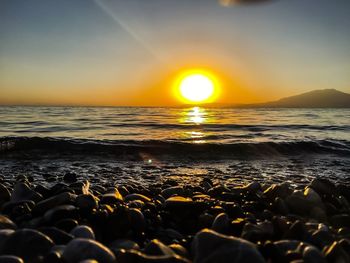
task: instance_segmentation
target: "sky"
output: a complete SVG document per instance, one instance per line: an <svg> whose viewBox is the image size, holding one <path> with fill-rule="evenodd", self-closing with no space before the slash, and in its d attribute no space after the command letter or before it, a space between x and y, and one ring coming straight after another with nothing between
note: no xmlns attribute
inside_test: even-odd
<svg viewBox="0 0 350 263"><path fill-rule="evenodd" d="M268 101L316 89L335 89L350 93L350 0L295 0L249 1L260 3L232 4L224 0L33 0L0 0L0 104L88 105L153 106L172 106L181 103L172 92L174 80L186 70L204 69L217 77L222 91L217 103L250 103Z"/></svg>

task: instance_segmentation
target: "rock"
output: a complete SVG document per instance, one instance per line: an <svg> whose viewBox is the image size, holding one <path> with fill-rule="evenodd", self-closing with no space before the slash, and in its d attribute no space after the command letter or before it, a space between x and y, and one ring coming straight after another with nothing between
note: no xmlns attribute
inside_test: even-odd
<svg viewBox="0 0 350 263"><path fill-rule="evenodd" d="M78 215L76 207L71 205L62 205L53 208L47 211L44 215L44 219L48 222L56 222L62 219L66 219L70 218L75 219L77 216Z"/></svg>
<svg viewBox="0 0 350 263"><path fill-rule="evenodd" d="M76 174L71 172L67 172L63 177L63 180L68 183L73 183L77 181L77 176Z"/></svg>
<svg viewBox="0 0 350 263"><path fill-rule="evenodd" d="M350 228L350 215L348 214L341 214L333 216L330 219L331 224L335 227L338 228L346 227Z"/></svg>
<svg viewBox="0 0 350 263"><path fill-rule="evenodd" d="M74 263L90 259L97 260L98 262L109 263L114 263L116 259L113 253L106 247L100 243L96 241L88 239L78 238L69 242L62 255L63 259L68 263Z"/></svg>
<svg viewBox="0 0 350 263"><path fill-rule="evenodd" d="M274 231L273 223L266 221L258 224L246 223L243 228L242 232L241 237L252 242L256 242L264 240L267 240L273 237Z"/></svg>
<svg viewBox="0 0 350 263"><path fill-rule="evenodd" d="M93 240L95 239L95 235L93 229L91 227L84 225L78 225L80 226L76 226L70 233L72 235L76 238L80 238L93 239Z"/></svg>
<svg viewBox="0 0 350 263"><path fill-rule="evenodd" d="M40 201L42 199L42 195L34 191L25 183L20 182L15 185L13 191L11 195L10 201L12 202L16 202L20 201L29 200L36 202Z"/></svg>
<svg viewBox="0 0 350 263"><path fill-rule="evenodd" d="M125 239L120 239L112 242L109 246L110 249L115 253L116 253L122 249L129 250L138 250L140 249L139 245L135 242L131 240Z"/></svg>
<svg viewBox="0 0 350 263"><path fill-rule="evenodd" d="M107 204L112 205L117 204L124 201L122 196L116 188L115 191L111 193L104 194L101 198L100 204Z"/></svg>
<svg viewBox="0 0 350 263"><path fill-rule="evenodd" d="M145 254L139 251L133 250L120 250L117 255L118 262L123 263L175 263L190 263L190 261L177 255L169 256L166 255L156 256L145 255Z"/></svg>
<svg viewBox="0 0 350 263"><path fill-rule="evenodd" d="M317 210L320 209L324 210L325 208L323 204L322 200L318 194L313 190L311 188L307 188L304 192L300 191L295 191L289 196L285 199L286 202L290 210L295 213L301 215L312 215L313 211L317 208Z"/></svg>
<svg viewBox="0 0 350 263"><path fill-rule="evenodd" d="M62 230L55 227L43 227L39 229L40 232L46 235L51 238L56 245L64 245L71 241L74 237L74 236L69 234Z"/></svg>
<svg viewBox="0 0 350 263"><path fill-rule="evenodd" d="M349 255L338 242L334 242L331 246L325 248L323 252L325 255L328 262L342 262L340 263L350 262L350 257Z"/></svg>
<svg viewBox="0 0 350 263"><path fill-rule="evenodd" d="M76 198L75 203L78 208L84 211L90 211L98 207L98 199L94 196L91 194L83 194L81 195L80 195Z"/></svg>
<svg viewBox="0 0 350 263"><path fill-rule="evenodd" d="M226 234L229 232L230 228L230 220L227 214L223 213L222 213L218 215L217 216L214 221L211 228L215 231L222 234Z"/></svg>
<svg viewBox="0 0 350 263"><path fill-rule="evenodd" d="M22 229L16 231L10 235L3 245L2 254L14 255L20 257L26 261L34 261L40 256L47 254L54 245L53 241L47 236L38 231L34 230L26 229Z"/></svg>
<svg viewBox="0 0 350 263"><path fill-rule="evenodd" d="M161 193L164 198L167 199L172 196L182 196L186 193L185 192L183 188L183 187L178 186L174 186L172 187L171 187L164 189Z"/></svg>
<svg viewBox="0 0 350 263"><path fill-rule="evenodd" d="M264 195L271 200L273 200L277 197L284 199L288 196L294 191L292 189L291 191L290 185L286 183L285 183L278 185L279 184L274 184L264 191Z"/></svg>
<svg viewBox="0 0 350 263"><path fill-rule="evenodd" d="M175 255L175 252L167 246L158 240L153 240L147 244L144 250L144 253L148 255L153 255L155 256L160 255L167 256L171 256L171 257Z"/></svg>
<svg viewBox="0 0 350 263"><path fill-rule="evenodd" d="M179 244L173 244L169 245L169 248L173 250L176 254L184 258L189 258L189 254L186 248Z"/></svg>
<svg viewBox="0 0 350 263"><path fill-rule="evenodd" d="M0 206L4 203L10 200L10 192L7 187L2 184L0 184Z"/></svg>
<svg viewBox="0 0 350 263"><path fill-rule="evenodd" d="M17 227L16 225L12 220L5 216L0 214L0 229L16 229Z"/></svg>
<svg viewBox="0 0 350 263"><path fill-rule="evenodd" d="M261 191L261 186L259 182L253 182L251 183L250 183L247 185L243 187L240 187L239 189L247 191L253 193L258 193L256 192Z"/></svg>
<svg viewBox="0 0 350 263"><path fill-rule="evenodd" d="M187 198L179 196L169 197L165 202L165 206L169 208L185 207L192 206L194 203L192 199L191 198Z"/></svg>
<svg viewBox="0 0 350 263"><path fill-rule="evenodd" d="M303 254L303 259L305 263L327 263L327 262L323 254L316 248L312 246L308 246L304 249Z"/></svg>
<svg viewBox="0 0 350 263"><path fill-rule="evenodd" d="M312 234L311 239L312 243L318 247L318 248L323 249L323 247L331 245L335 240L331 233L328 231L321 230L317 230Z"/></svg>
<svg viewBox="0 0 350 263"><path fill-rule="evenodd" d="M47 199L43 200L36 204L36 205L33 210L33 213L40 214L42 214L46 212L46 211L50 209L61 205L70 204L74 203L74 202L77 197L77 195L67 192L63 192L63 193L56 195Z"/></svg>
<svg viewBox="0 0 350 263"><path fill-rule="evenodd" d="M140 210L135 208L130 208L128 211L130 224L132 228L136 231L141 232L144 230L145 226L145 220L144 216Z"/></svg>
<svg viewBox="0 0 350 263"><path fill-rule="evenodd" d="M64 219L60 220L55 223L55 227L56 227L66 232L70 232L72 229L78 225L78 222L76 220L68 218L69 219Z"/></svg>
<svg viewBox="0 0 350 263"><path fill-rule="evenodd" d="M262 256L255 246L255 245L245 240L238 238L222 235L211 230L205 229L196 234L193 241L192 245L194 256L194 263L220 263L233 262L241 263L248 262L266 262Z"/></svg>
<svg viewBox="0 0 350 263"><path fill-rule="evenodd" d="M284 238L286 239L290 239L304 241L309 235L305 226L304 223L298 220L296 220L290 227L286 233L284 234Z"/></svg>
<svg viewBox="0 0 350 263"><path fill-rule="evenodd" d="M140 194L137 194L133 193L135 194L130 194L125 197L125 201L130 202L128 201L133 201L138 200L142 201L146 203L147 202L151 202L151 199L145 196Z"/></svg>
<svg viewBox="0 0 350 263"><path fill-rule="evenodd" d="M332 182L327 179L317 178L316 178L311 182L310 187L313 189L319 194L327 194L329 195L336 194L336 187Z"/></svg>
<svg viewBox="0 0 350 263"><path fill-rule="evenodd" d="M4 229L0 230L0 253L1 253L3 245L6 241L10 235L11 235L16 231L9 229Z"/></svg>
<svg viewBox="0 0 350 263"><path fill-rule="evenodd" d="M9 255L3 255L1 256L0 257L0 263L24 263L24 262L20 257Z"/></svg>

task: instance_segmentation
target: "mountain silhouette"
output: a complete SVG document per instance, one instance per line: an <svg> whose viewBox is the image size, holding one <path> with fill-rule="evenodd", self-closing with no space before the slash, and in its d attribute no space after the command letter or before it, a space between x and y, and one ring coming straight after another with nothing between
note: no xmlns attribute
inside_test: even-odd
<svg viewBox="0 0 350 263"><path fill-rule="evenodd" d="M325 89L323 90L316 90L304 93L299 95L283 98L279 100L271 102L264 103L252 104L238 105L238 107L254 107L260 108L264 107L269 108L350 108L350 94L339 91L335 89Z"/></svg>

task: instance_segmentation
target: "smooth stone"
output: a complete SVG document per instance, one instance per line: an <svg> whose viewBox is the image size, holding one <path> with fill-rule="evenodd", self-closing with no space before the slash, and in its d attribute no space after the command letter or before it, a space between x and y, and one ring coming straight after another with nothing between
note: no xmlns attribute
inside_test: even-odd
<svg viewBox="0 0 350 263"><path fill-rule="evenodd" d="M1 255L0 258L0 263L24 263L23 259L22 259L19 257L11 255Z"/></svg>
<svg viewBox="0 0 350 263"><path fill-rule="evenodd" d="M56 227L68 233L69 232L75 227L79 224L78 223L76 220L72 219L68 218L70 219L64 219L60 220L55 223L55 227Z"/></svg>
<svg viewBox="0 0 350 263"><path fill-rule="evenodd" d="M0 214L0 229L17 229L17 226L16 225L12 220L5 216Z"/></svg>
<svg viewBox="0 0 350 263"><path fill-rule="evenodd" d="M21 257L24 261L31 261L36 259L39 255L43 255L47 254L54 245L53 241L47 236L40 232L35 230L26 229L22 229L16 231L10 235L3 245L2 253L4 254L13 255Z"/></svg>
<svg viewBox="0 0 350 263"><path fill-rule="evenodd" d="M257 193L257 192L262 190L261 185L259 182L253 182L249 183L249 184L239 188L237 189L248 191L252 193Z"/></svg>
<svg viewBox="0 0 350 263"><path fill-rule="evenodd" d="M333 216L330 219L331 224L335 227L338 228L346 227L350 228L350 215L348 214L341 214Z"/></svg>
<svg viewBox="0 0 350 263"><path fill-rule="evenodd" d="M44 219L49 222L55 222L60 220L63 219L71 218L74 219L77 217L77 210L75 206L71 205L62 205L53 208L47 211L44 215Z"/></svg>
<svg viewBox="0 0 350 263"><path fill-rule="evenodd" d="M350 256L343 248L340 244L339 242L334 242L331 246L327 247L323 250L323 252L325 255L328 262L332 262L341 263L350 262Z"/></svg>
<svg viewBox="0 0 350 263"><path fill-rule="evenodd" d="M109 247L112 251L116 253L118 251L122 249L129 250L140 250L140 249L139 245L135 242L131 240L125 239L120 239L112 242L109 246Z"/></svg>
<svg viewBox="0 0 350 263"><path fill-rule="evenodd" d="M0 206L4 203L10 200L10 196L11 196L10 192L7 187L2 184L0 184Z"/></svg>
<svg viewBox="0 0 350 263"><path fill-rule="evenodd" d="M175 254L175 252L167 246L160 241L158 240L152 240L152 241L148 243L144 249L144 253L148 255L152 255L157 256L157 255L174 256Z"/></svg>
<svg viewBox="0 0 350 263"><path fill-rule="evenodd" d="M77 176L76 174L71 172L67 172L63 177L63 179L65 182L72 183L77 181Z"/></svg>
<svg viewBox="0 0 350 263"><path fill-rule="evenodd" d="M128 209L129 220L131 227L135 230L139 232L142 232L145 228L145 219L143 214L139 209L133 208L129 208L131 209Z"/></svg>
<svg viewBox="0 0 350 263"><path fill-rule="evenodd" d="M296 220L285 233L284 236L285 239L291 239L304 241L305 239L309 234L303 222Z"/></svg>
<svg viewBox="0 0 350 263"><path fill-rule="evenodd" d="M72 229L73 230L69 233L72 235L76 238L80 238L93 239L93 240L95 239L95 235L93 229L91 227L84 225L79 225Z"/></svg>
<svg viewBox="0 0 350 263"><path fill-rule="evenodd" d="M331 245L335 240L331 233L328 231L320 230L314 231L311 237L311 240L313 244L320 248Z"/></svg>
<svg viewBox="0 0 350 263"><path fill-rule="evenodd" d="M56 195L47 199L43 200L36 204L37 205L33 208L33 212L38 214L42 214L46 212L46 211L58 206L68 204L74 203L74 202L77 197L77 195L67 192L63 192L63 193Z"/></svg>
<svg viewBox="0 0 350 263"><path fill-rule="evenodd" d="M40 201L42 199L42 195L34 191L25 183L20 182L15 185L11 195L10 201L12 202L16 202L20 201L29 200L36 202Z"/></svg>
<svg viewBox="0 0 350 263"><path fill-rule="evenodd" d="M305 263L327 263L327 262L323 254L316 248L312 246L308 246L304 249L303 254L303 259Z"/></svg>
<svg viewBox="0 0 350 263"><path fill-rule="evenodd" d="M310 188L308 188L303 192L298 190L294 191L291 195L286 198L285 200L288 206L291 211L297 214L304 215L312 215L312 214L314 210L315 209L319 210L320 209L324 210L325 208L321 198L315 191Z"/></svg>
<svg viewBox="0 0 350 263"><path fill-rule="evenodd" d="M272 223L267 221L264 222L258 224L246 223L243 228L241 236L244 239L248 240L252 242L256 242L262 240L266 240L271 239L274 233L274 228Z"/></svg>
<svg viewBox="0 0 350 263"><path fill-rule="evenodd" d="M145 202L145 203L147 202L151 202L151 199L146 196L139 194L137 194L133 193L135 194L130 194L125 197L124 200L128 202L131 201L139 200Z"/></svg>
<svg viewBox="0 0 350 263"><path fill-rule="evenodd" d="M266 262L254 244L243 239L238 238L231 236L227 236L223 235L211 230L206 229L197 233L194 238L192 245L194 256L194 263L223 263L230 262L241 263L250 262L261 263Z"/></svg>
<svg viewBox="0 0 350 263"><path fill-rule="evenodd" d="M94 240L88 239L78 238L69 242L62 255L63 259L68 263L74 263L79 262L84 260L93 259L99 262L108 263L115 263L116 259L113 253L110 249L106 247L102 244Z"/></svg>
<svg viewBox="0 0 350 263"><path fill-rule="evenodd" d="M123 263L191 263L191 261L174 254L173 256L165 255L161 255L157 256L147 255L139 251L135 250L121 250L117 253L116 257L117 255L118 262Z"/></svg>
<svg viewBox="0 0 350 263"><path fill-rule="evenodd" d="M107 204L112 205L117 204L124 201L122 196L116 188L115 191L111 193L107 193L102 196L100 202L102 204Z"/></svg>
<svg viewBox="0 0 350 263"><path fill-rule="evenodd" d="M6 241L10 235L12 235L15 231L11 229L4 229L0 230L0 253L1 253L3 245Z"/></svg>
<svg viewBox="0 0 350 263"><path fill-rule="evenodd" d="M227 214L223 213L219 213L221 214L217 215L212 225L211 229L212 229L217 232L222 234L226 234L230 229L230 220Z"/></svg>
<svg viewBox="0 0 350 263"><path fill-rule="evenodd" d="M139 200L132 200L134 201L129 201L128 204L129 207L132 208L142 209L145 205L145 203L143 201Z"/></svg>
<svg viewBox="0 0 350 263"><path fill-rule="evenodd" d="M39 231L51 238L56 245L64 245L71 241L71 240L75 237L62 230L55 227L43 227L39 229Z"/></svg>
<svg viewBox="0 0 350 263"><path fill-rule="evenodd" d="M291 194L292 194L293 190L291 190L290 186L288 183L284 183L282 184L274 184L272 185L264 191L264 195L271 200L273 200L277 197L284 199Z"/></svg>
<svg viewBox="0 0 350 263"><path fill-rule="evenodd" d="M189 254L186 248L179 244L170 244L172 245L167 246L171 249L178 255L185 258L189 258Z"/></svg>
<svg viewBox="0 0 350 263"><path fill-rule="evenodd" d="M194 203L192 199L191 198L187 198L179 196L175 196L173 197L169 197L171 198L166 199L165 204L166 207L177 207L192 206Z"/></svg>
<svg viewBox="0 0 350 263"><path fill-rule="evenodd" d="M90 211L98 207L98 199L94 196L91 194L82 194L77 197L75 201L75 205L80 209L84 211Z"/></svg>
<svg viewBox="0 0 350 263"><path fill-rule="evenodd" d="M101 263L93 259L88 259L86 260L81 261L78 263Z"/></svg>
<svg viewBox="0 0 350 263"><path fill-rule="evenodd" d="M295 240L280 240L273 243L279 250L284 252L285 253L290 250L291 251L293 251L297 249L301 243L301 241Z"/></svg>
<svg viewBox="0 0 350 263"><path fill-rule="evenodd" d="M175 186L167 188L163 190L162 189L161 195L166 199L167 199L172 196L176 195L179 196L183 196L185 193L184 189L183 188L183 187L178 186Z"/></svg>
<svg viewBox="0 0 350 263"><path fill-rule="evenodd" d="M336 187L332 182L327 179L317 178L316 178L311 182L310 187L313 189L318 193L321 194L327 194L329 195L336 194Z"/></svg>

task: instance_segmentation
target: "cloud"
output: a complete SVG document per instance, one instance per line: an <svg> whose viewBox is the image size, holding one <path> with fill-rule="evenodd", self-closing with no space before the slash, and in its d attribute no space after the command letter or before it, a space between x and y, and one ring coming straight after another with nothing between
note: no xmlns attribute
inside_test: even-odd
<svg viewBox="0 0 350 263"><path fill-rule="evenodd" d="M219 0L220 4L224 6L229 6L235 4L248 4L261 3L270 1L272 0Z"/></svg>

